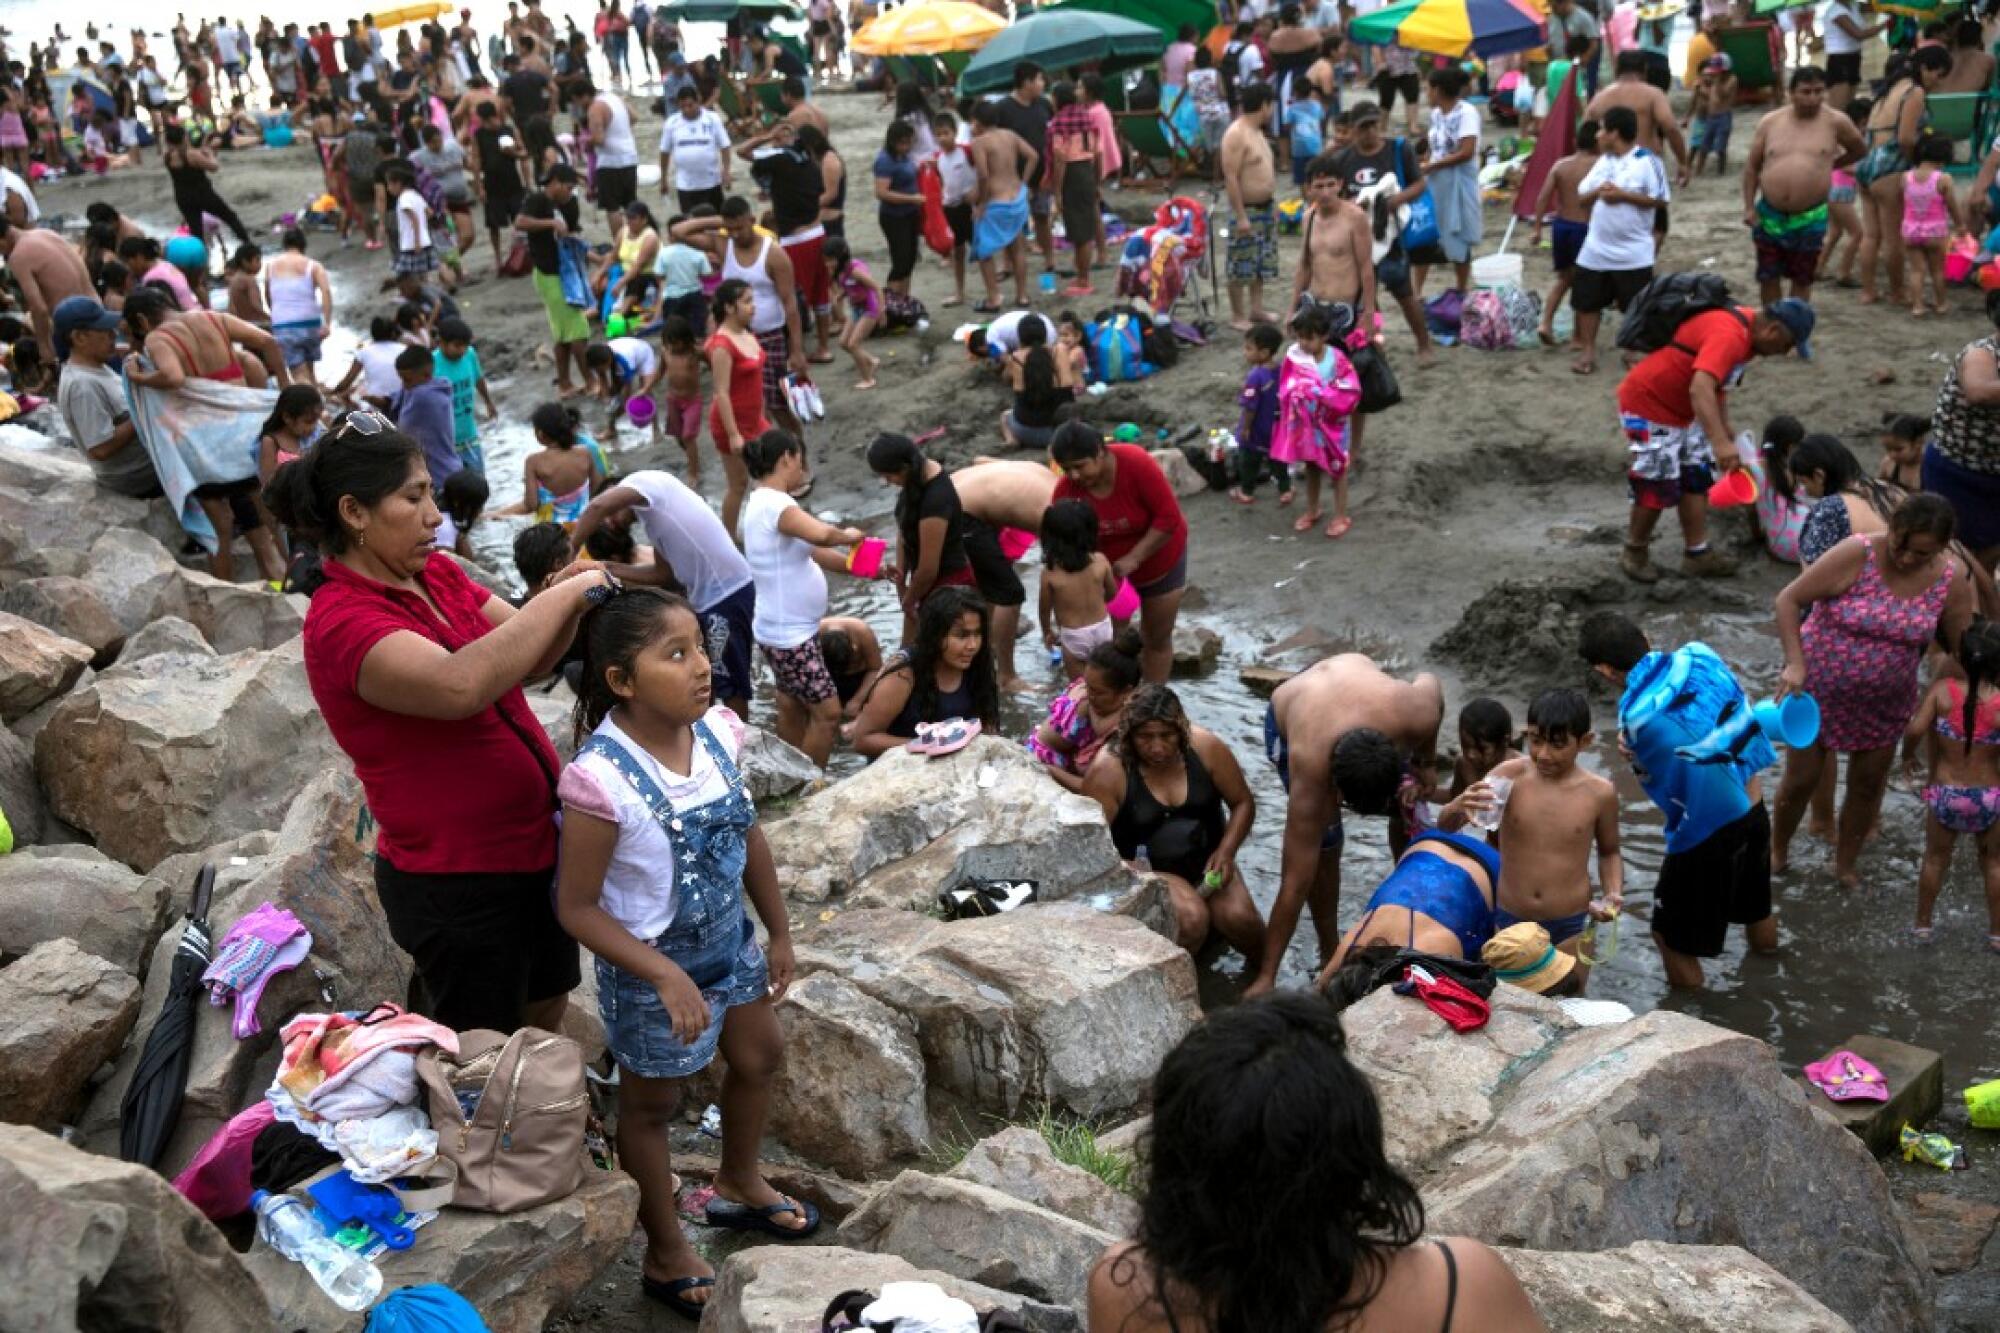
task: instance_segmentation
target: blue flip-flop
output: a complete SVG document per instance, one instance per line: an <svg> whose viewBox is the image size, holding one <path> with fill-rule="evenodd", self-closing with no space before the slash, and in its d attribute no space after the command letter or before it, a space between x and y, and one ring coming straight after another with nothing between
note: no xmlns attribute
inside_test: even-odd
<svg viewBox="0 0 2000 1333"><path fill-rule="evenodd" d="M815 1232L820 1222L820 1213L809 1201L784 1199L770 1205L755 1207L717 1197L705 1205L704 1216L708 1225L723 1229L759 1232L784 1240L804 1239ZM801 1213L807 1224L798 1228L787 1227L773 1220L778 1213Z"/></svg>
<svg viewBox="0 0 2000 1333"><path fill-rule="evenodd" d="M642 1291L645 1296L663 1304L686 1319L697 1322L701 1321L706 1304L689 1301L684 1294L690 1291L715 1287L714 1276L690 1277L664 1281L645 1276L642 1272Z"/></svg>

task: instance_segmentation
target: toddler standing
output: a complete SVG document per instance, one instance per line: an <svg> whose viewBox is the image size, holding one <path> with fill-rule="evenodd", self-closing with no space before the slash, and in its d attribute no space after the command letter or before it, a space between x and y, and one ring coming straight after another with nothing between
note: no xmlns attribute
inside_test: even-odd
<svg viewBox="0 0 2000 1333"><path fill-rule="evenodd" d="M1950 236L1963 225L1961 213L1945 170L1952 160L1952 142L1939 135L1926 133L1918 143L1915 163L1905 177L1901 232L1909 258L1912 316L1924 317L1924 279L1928 274L1933 296L1931 310L1939 314L1948 313L1943 263Z"/></svg>
<svg viewBox="0 0 2000 1333"><path fill-rule="evenodd" d="M1236 456L1237 483L1229 492L1231 500L1247 505L1255 503L1255 490L1267 473L1280 485L1279 506L1290 506L1294 497L1289 467L1270 458L1277 418L1279 373L1275 365L1282 343L1282 333L1271 323L1258 323L1246 332L1243 345L1244 359L1249 369L1238 400L1241 409L1236 430L1238 445Z"/></svg>
<svg viewBox="0 0 2000 1333"><path fill-rule="evenodd" d="M1107 605L1118 593L1120 581L1107 558L1097 549L1098 523L1096 511L1080 500L1063 500L1048 506L1039 530L1045 558L1039 597L1039 619L1045 646L1061 648L1065 678L1077 677L1094 649L1113 638L1114 626Z"/></svg>
<svg viewBox="0 0 2000 1333"><path fill-rule="evenodd" d="M702 372L705 362L696 344L696 331L685 316L675 313L667 317L662 328L665 398L663 410L655 420L667 435L675 439L683 449L687 459L687 485L698 492L700 485L700 456L699 441L703 417Z"/></svg>
<svg viewBox="0 0 2000 1333"><path fill-rule="evenodd" d="M1285 354L1278 381L1278 417L1271 450L1274 462L1304 464L1308 509L1294 524L1295 532L1308 532L1321 521L1321 476L1333 478L1335 515L1323 534L1332 540L1344 536L1353 526L1347 514L1348 418L1361 399L1360 385L1350 360L1330 344L1331 324L1326 310L1310 305L1294 316L1293 331L1297 341Z"/></svg>

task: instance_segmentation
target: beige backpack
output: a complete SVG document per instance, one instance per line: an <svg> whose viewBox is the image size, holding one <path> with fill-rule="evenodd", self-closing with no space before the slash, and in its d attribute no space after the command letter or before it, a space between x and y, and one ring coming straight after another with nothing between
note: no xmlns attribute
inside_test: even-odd
<svg viewBox="0 0 2000 1333"><path fill-rule="evenodd" d="M580 1186L585 1159L585 1131L589 1108L581 1049L572 1039L535 1028L523 1028L509 1035L489 1030L460 1032L457 1056L432 1047L420 1056L417 1067L438 1141L438 1155L456 1166L458 1179L453 1207L508 1214L569 1196Z"/></svg>

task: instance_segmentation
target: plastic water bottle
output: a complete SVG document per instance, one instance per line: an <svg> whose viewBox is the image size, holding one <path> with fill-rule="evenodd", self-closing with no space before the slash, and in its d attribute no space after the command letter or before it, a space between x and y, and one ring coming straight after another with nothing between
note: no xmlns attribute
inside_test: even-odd
<svg viewBox="0 0 2000 1333"><path fill-rule="evenodd" d="M1149 875L1152 871L1148 846L1142 844L1137 847L1132 863L1134 873L1141 876Z"/></svg>
<svg viewBox="0 0 2000 1333"><path fill-rule="evenodd" d="M259 1189L253 1194L258 1236L277 1252L304 1265L324 1293L341 1309L356 1313L367 1310L381 1294L384 1276L373 1262L339 1245L324 1233L305 1204L289 1194L273 1194Z"/></svg>

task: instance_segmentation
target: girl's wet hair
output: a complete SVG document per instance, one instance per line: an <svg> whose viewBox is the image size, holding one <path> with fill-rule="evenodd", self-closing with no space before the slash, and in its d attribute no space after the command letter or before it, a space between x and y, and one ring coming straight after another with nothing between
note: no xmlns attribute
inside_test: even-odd
<svg viewBox="0 0 2000 1333"><path fill-rule="evenodd" d="M1345 1326L1380 1293L1391 1255L1421 1238L1425 1215L1416 1187L1386 1158L1380 1105L1368 1078L1347 1056L1340 1017L1326 1000L1311 994L1278 993L1219 1010L1186 1036L1162 1063L1153 1084L1154 1113L1145 1151L1147 1170L1134 1249L1113 1262L1108 1276L1117 1284L1145 1283L1154 1319L1198 1301L1206 1326L1220 1330L1303 1330Z"/></svg>
<svg viewBox="0 0 2000 1333"><path fill-rule="evenodd" d="M1043 548L1045 565L1070 572L1080 572L1088 567L1097 550L1099 525L1096 511L1084 501L1068 499L1056 501L1045 509L1039 533Z"/></svg>
<svg viewBox="0 0 2000 1333"><path fill-rule="evenodd" d="M928 460L920 447L907 436L886 432L877 435L866 450L866 462L872 472L881 477L902 476L896 512L897 519L907 534L915 531L926 482L924 474Z"/></svg>
<svg viewBox="0 0 2000 1333"><path fill-rule="evenodd" d="M573 741L580 746L620 700L607 679L613 668L630 675L637 656L664 633L667 621L676 612L693 617L693 610L684 597L658 588L629 585L605 601L591 608L581 619L576 635L582 647L579 695L573 716Z"/></svg>
<svg viewBox="0 0 2000 1333"><path fill-rule="evenodd" d="M663 322L660 334L663 345L670 347L691 347L695 341L692 326L684 315L670 315Z"/></svg>
<svg viewBox="0 0 2000 1333"><path fill-rule="evenodd" d="M1956 659L1967 674L1967 683L1961 725L1966 752L1969 756L1975 742L1980 691L1988 683L2000 684L2000 622L1976 616L1961 635Z"/></svg>
<svg viewBox="0 0 2000 1333"><path fill-rule="evenodd" d="M1136 625L1129 625L1111 638L1094 647L1087 660L1087 666L1103 672L1109 684L1120 691L1133 690L1142 680L1143 637Z"/></svg>
<svg viewBox="0 0 2000 1333"><path fill-rule="evenodd" d="M1456 721L1460 732L1483 745L1504 746L1511 741L1514 731L1511 715L1503 703L1490 697L1480 697L1468 702L1462 709Z"/></svg>
<svg viewBox="0 0 2000 1333"><path fill-rule="evenodd" d="M409 436L393 430L370 435L354 430L324 440L294 460L279 467L262 493L270 510L288 529L321 545L329 553L345 551L353 539L338 515L341 498L351 496L365 508L374 508L411 481L413 463L421 469L421 447Z"/></svg>
<svg viewBox="0 0 2000 1333"><path fill-rule="evenodd" d="M490 487L483 473L470 467L463 468L447 477L439 493L438 505L462 530L470 527L483 511L490 496Z"/></svg>
<svg viewBox="0 0 2000 1333"><path fill-rule="evenodd" d="M1315 305L1307 306L1296 313L1291 322L1293 333L1300 338L1311 337L1326 339L1331 336L1332 323L1325 311Z"/></svg>
<svg viewBox="0 0 2000 1333"><path fill-rule="evenodd" d="M829 272L837 276L852 262L852 253L850 243L843 237L827 237L823 245L822 253Z"/></svg>
<svg viewBox="0 0 2000 1333"><path fill-rule="evenodd" d="M559 403L544 403L536 408L531 415L529 423L538 436L546 437L549 447L569 450L577 445L580 419L575 411Z"/></svg>
<svg viewBox="0 0 2000 1333"><path fill-rule="evenodd" d="M973 711L988 731L999 725L999 696L992 648L990 607L976 591L958 585L933 590L920 607L915 638L909 657L912 680L911 698L919 718L930 718L937 696L936 669L950 632L964 615L971 613L978 615L982 642L978 653L965 675L965 683L971 692Z"/></svg>
<svg viewBox="0 0 2000 1333"><path fill-rule="evenodd" d="M274 436L287 425L290 419L310 413L317 417L323 406L323 398L317 385L294 383L281 390L274 404L274 410L261 429L261 434Z"/></svg>

